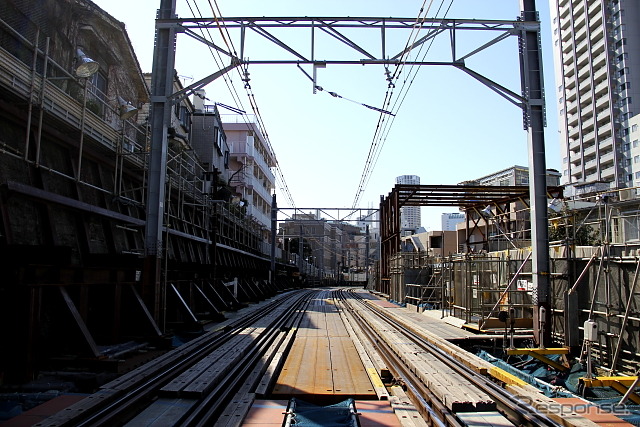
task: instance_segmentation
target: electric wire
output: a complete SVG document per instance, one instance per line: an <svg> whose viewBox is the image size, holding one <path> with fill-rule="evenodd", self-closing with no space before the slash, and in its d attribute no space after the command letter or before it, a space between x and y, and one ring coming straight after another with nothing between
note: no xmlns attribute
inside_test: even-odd
<svg viewBox="0 0 640 427"><path fill-rule="evenodd" d="M407 96L412 85L418 73L421 69L421 66L413 64L409 67L408 75L411 76L403 80L403 83L400 92L391 109L393 111L399 111ZM395 120L395 115L386 122L386 127L384 130L384 136L380 148L377 152L373 162L372 171L375 167L382 151L382 148L387 139L388 135ZM432 46L436 38L432 38L426 51L420 60L424 61ZM453 4L453 0L451 1L442 19L445 19ZM443 0L438 9L436 16L441 10L445 0ZM425 44L422 44L417 54L419 56ZM370 173L365 183L365 189L371 177ZM404 88L407 85L407 81L409 82L405 91ZM413 71L413 77L411 75Z"/></svg>
<svg viewBox="0 0 640 427"><path fill-rule="evenodd" d="M383 108L397 114L401 107L420 69L420 65L411 65L408 73L409 77L404 80L398 96L392 106L389 107L393 98L394 81L398 80L405 66L411 51L410 46L414 45L418 36L424 25L425 18L433 4L433 0L429 4L425 11L426 0L425 0L416 20L414 27L418 29L411 32L401 56L400 63L396 65L396 68L392 76L388 78L389 82L389 89L385 95L385 100L383 104ZM354 199L353 206L356 206L368 184L395 119L395 115L390 117L385 117L381 114L375 129L374 136L357 191ZM442 19L447 16L455 0L451 0ZM433 37L428 47L422 58L423 61L434 42ZM442 0L435 16L439 14L446 0ZM425 45L421 44L417 54L419 56ZM424 17L421 16L424 11Z"/></svg>
<svg viewBox="0 0 640 427"><path fill-rule="evenodd" d="M271 143L266 127L261 115L253 92L249 83L248 74L245 68L245 76L243 77L240 70L236 69L242 80L246 82L244 87L247 93L252 109L264 136L266 144L273 155L273 159L275 164L276 178L279 188L281 188L290 206L295 208L295 203L284 178L284 174L280 166ZM225 24L220 22L217 17L222 15L216 0L212 0L216 10L214 10L211 0L209 0L209 4L215 19L217 25L221 33L225 32L227 37L222 37L228 48L237 56L229 31Z"/></svg>
<svg viewBox="0 0 640 427"><path fill-rule="evenodd" d="M296 207L294 202L272 146L258 107L255 99L255 95L250 91L250 87L246 81L245 87L257 124L275 164L276 185L282 190L287 201L292 207ZM233 55L238 56L227 28L217 17L222 15L216 1L207 0L214 17L214 20L219 31L222 39L227 48ZM223 73L222 77L236 106L240 111L245 109L239 94L227 75ZM204 17L198 5L195 1L187 0L187 4L193 16ZM208 46L211 55L219 68L223 68L223 60L220 53ZM213 36L208 27L201 27L200 30L203 38L209 41L213 41ZM246 116L242 115L244 121L248 128L251 129L251 124ZM236 68L242 81L244 81L241 71Z"/></svg>
<svg viewBox="0 0 640 427"><path fill-rule="evenodd" d="M382 126L387 119L384 115L380 114L374 132L373 138L361 177L352 206L356 206L365 188L365 185L372 170L372 166L380 141L379 137ZM389 82L382 108L386 110L393 95L393 90L395 86L392 82L397 79L403 68L406 61L405 57L408 53L407 49L414 32L422 26L417 24L421 21L420 16L423 11L427 0L424 0L423 4L421 8L415 23L412 29L398 64L397 64L392 76L388 78ZM425 17L433 1L431 0L429 7L425 13Z"/></svg>

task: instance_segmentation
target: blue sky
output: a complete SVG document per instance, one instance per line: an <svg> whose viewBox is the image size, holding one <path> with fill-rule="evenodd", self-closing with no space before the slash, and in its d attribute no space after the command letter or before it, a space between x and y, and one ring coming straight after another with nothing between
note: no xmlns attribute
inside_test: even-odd
<svg viewBox="0 0 640 427"><path fill-rule="evenodd" d="M249 68L250 84L286 182L298 208L352 207L379 118L378 112L362 107L360 103L381 107L388 87L383 66L337 65L318 70L318 85L355 102L329 96L326 92L313 94L311 82L295 65L257 65ZM522 114L518 108L466 74L452 67L422 66L414 76L407 69L396 83L395 96L399 95L403 79L410 74L412 83L394 119L364 191L359 197L358 207L378 206L381 195L387 195L394 185L396 176L408 174L420 175L422 184L452 184L486 175L514 165L527 166L527 135L522 126ZM428 8L430 1L349 1L217 0L222 16L323 16L416 17L423 4ZM94 0L100 7L125 24L143 71L151 71L155 12L161 1ZM516 38L512 37L468 59L467 66L518 93L520 89ZM560 169L552 53L550 42L548 1L538 0L537 5L542 23L544 63L548 126L545 133L548 168ZM184 35L178 35L176 69L187 85L219 70L204 45ZM519 13L519 0L454 0L446 18L513 20ZM283 59L287 56L252 33L248 35L244 54L251 59ZM317 59L359 58L331 39L319 36L315 46ZM273 31L278 37L305 53L310 50L309 31ZM206 87L207 97L213 101L237 106L225 81L221 79ZM380 35L376 30L346 33L375 54L380 53ZM477 47L494 35L487 32L459 33L458 41L460 52ZM193 16L188 6L196 6L205 18L211 16L209 0L177 0L177 14L182 17ZM439 36L426 57L428 61L450 60L448 35ZM422 221L426 228L438 229L440 212L456 210L449 208L423 208ZM239 73L231 72L228 84L235 87L242 103L239 107L249 111L250 107ZM397 51L405 45L409 31L387 35L387 52ZM443 12L435 14L442 0L433 0L427 17L443 17ZM233 43L239 50L239 38L232 32ZM279 196L279 205L286 206L284 197Z"/></svg>

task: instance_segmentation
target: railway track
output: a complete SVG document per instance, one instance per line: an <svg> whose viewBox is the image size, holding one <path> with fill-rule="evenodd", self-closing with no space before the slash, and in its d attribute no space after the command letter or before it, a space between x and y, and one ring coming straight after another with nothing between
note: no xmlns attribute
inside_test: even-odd
<svg viewBox="0 0 640 427"><path fill-rule="evenodd" d="M292 339L291 330L299 320L311 296L319 291L305 290L280 295L272 301L256 308L243 310L241 318L224 323L220 328L192 341L169 353L101 387L99 391L53 416L35 425L45 427L61 426L168 425L194 426L199 425L214 425L222 415L229 401L250 381L253 389L258 386L270 362L276 355L280 347Z"/></svg>
<svg viewBox="0 0 640 427"><path fill-rule="evenodd" d="M447 426L461 426L466 425L461 414L485 413L491 411L498 411L510 422L516 425L539 426L555 426L559 424L504 389L492 379L476 372L450 356L415 332L408 329L391 317L385 316L382 310L373 310L357 292L342 290L336 292L336 298L343 308L345 316L371 341L396 379L403 383L423 417L434 425ZM451 384L437 384L437 380L431 381L429 377L437 375L433 367L445 366L448 368L447 377ZM467 400L458 398L462 395L470 396ZM459 387L465 390L455 390Z"/></svg>
<svg viewBox="0 0 640 427"><path fill-rule="evenodd" d="M502 417L515 425L532 426L553 426L557 424L532 407L517 399L489 378L465 366L392 317L385 316L385 309L378 310L354 291L304 290L282 294L270 301L244 309L236 319L223 322L214 330L101 387L99 391L35 426L199 426L203 425L240 426L256 398L267 398L295 338L297 330L312 300L331 300L338 310L346 326L360 343L380 370L382 364L403 387L427 423L439 426L458 426L471 425L466 420L474 414ZM379 400L389 398L383 384L376 390Z"/></svg>

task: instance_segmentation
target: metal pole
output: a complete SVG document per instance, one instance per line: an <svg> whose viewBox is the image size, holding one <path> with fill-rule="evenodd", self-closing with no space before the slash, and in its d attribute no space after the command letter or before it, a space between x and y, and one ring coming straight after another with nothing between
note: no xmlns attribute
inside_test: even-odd
<svg viewBox="0 0 640 427"><path fill-rule="evenodd" d="M276 195L275 192L272 196L271 219L271 249L270 253L271 257L270 272L270 283L273 285L275 281L276 263L276 245L277 223L277 206Z"/></svg>
<svg viewBox="0 0 640 427"><path fill-rule="evenodd" d="M299 232L298 253L298 264L299 270L302 275L303 271L303 227L301 224L299 227Z"/></svg>
<svg viewBox="0 0 640 427"><path fill-rule="evenodd" d="M534 336L538 336L541 323L550 324L550 269L548 227L545 150L544 141L544 132L545 120L542 60L539 19L534 0L520 0L522 21L529 22L537 22L536 26L528 25L521 27L520 44L520 61L522 92L524 100L524 126L528 133L529 165L529 181L531 212L532 265L533 283L537 292L534 313ZM552 328L548 327L544 331L544 342L550 342ZM537 318L540 313L545 313L545 319ZM542 306L546 310L539 310Z"/></svg>
<svg viewBox="0 0 640 427"><path fill-rule="evenodd" d="M366 225L366 235L365 239L366 243L365 248L365 267L364 265L365 271L365 288L368 288L369 276L369 268L370 262L369 258L370 250L370 234L369 225Z"/></svg>
<svg viewBox="0 0 640 427"><path fill-rule="evenodd" d="M173 93L173 81L175 73L175 52L176 32L174 26L161 26L156 23L156 32L151 87L151 113L150 117L151 131L148 192L146 210L145 247L145 293L157 293L160 289L161 262L163 249L163 215L165 208L165 191L167 152L167 136L170 120L171 104L168 98ZM170 19L175 19L176 0L161 0L159 9L157 13L157 20ZM155 306L154 317L159 317L159 307Z"/></svg>

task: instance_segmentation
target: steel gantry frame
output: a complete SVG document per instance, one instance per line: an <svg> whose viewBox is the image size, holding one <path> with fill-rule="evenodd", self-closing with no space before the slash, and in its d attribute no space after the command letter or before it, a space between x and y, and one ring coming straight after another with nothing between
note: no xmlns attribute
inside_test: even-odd
<svg viewBox="0 0 640 427"><path fill-rule="evenodd" d="M539 17L534 0L520 0L521 17L513 21L491 20L332 17L316 18L305 17L219 18L177 18L175 12L176 0L161 0L156 22L156 40L154 51L152 85L151 143L149 189L146 209L147 223L145 235L146 284L159 286L163 243L162 226L166 172L167 130L169 126L169 112L172 103L187 96L228 72L240 66L246 67L252 64L305 64L314 66L313 84L315 89L315 67L329 64L428 65L452 66L465 72L523 110L523 126L528 134L530 189L533 253L533 282L537 291L538 305L545 308L548 316L550 286L546 200L546 172L544 138L545 114ZM172 94L172 82L175 60L176 33L186 34L229 58L229 65L177 92ZM466 59L511 36L518 37L519 47L521 90L518 94L465 66ZM438 62L410 61L404 55L445 32L450 36L451 60ZM282 49L290 57L276 60L245 59L246 30L251 30ZM324 32L361 56L355 60L327 59L318 60L315 55L315 30ZM240 53L233 52L197 34L195 30L222 26L240 31ZM392 56L387 55L386 42L387 30L396 29L412 30L425 28L427 33ZM270 32L270 28L289 29L307 28L310 32L310 53L305 55L290 46ZM491 31L497 33L496 37L464 55L458 55L456 48L456 34L460 31ZM381 41L380 55L376 55L361 46L341 31L348 28L380 31Z"/></svg>

